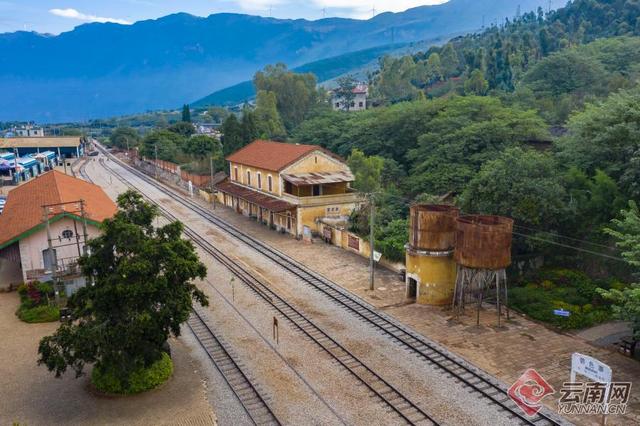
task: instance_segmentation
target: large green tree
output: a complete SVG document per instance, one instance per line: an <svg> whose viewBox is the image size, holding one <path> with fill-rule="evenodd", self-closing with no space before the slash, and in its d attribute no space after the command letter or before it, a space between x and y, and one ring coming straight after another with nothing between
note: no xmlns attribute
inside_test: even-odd
<svg viewBox="0 0 640 426"><path fill-rule="evenodd" d="M631 265L640 271L640 211L637 204L631 200L628 209L623 211L621 219L614 219L612 222L612 227L606 230L608 234L616 238L618 247L622 250L622 255L627 261ZM602 295L614 303L614 311L619 319L630 321L632 324L635 340L640 341L640 284L632 284L628 288L621 290L614 289L607 291L603 290L599 290Z"/></svg>
<svg viewBox="0 0 640 426"><path fill-rule="evenodd" d="M113 131L109 138L110 144L115 147L122 149L132 149L137 147L140 141L140 136L136 130L130 127L119 127Z"/></svg>
<svg viewBox="0 0 640 426"><path fill-rule="evenodd" d="M417 146L409 151L407 156L412 164L411 175L409 185L413 193L445 194L452 191L460 192L485 162L495 158L504 149L527 141L547 138L545 123L532 111L525 111L504 106L497 98L467 96L446 100L438 100L432 103L436 114L430 121L425 123L426 130L418 139Z"/></svg>
<svg viewBox="0 0 640 426"><path fill-rule="evenodd" d="M592 174L598 168L618 182L626 174L632 170L632 163L640 148L640 88L612 94L605 102L589 104L584 111L574 115L569 122L569 135L558 142L559 155L564 163L575 166ZM621 181L625 184L621 189L627 193L634 191L632 182L628 178Z"/></svg>
<svg viewBox="0 0 640 426"><path fill-rule="evenodd" d="M162 356L163 348L170 335L179 336L181 324L187 320L194 300L203 305L208 305L207 296L194 285L193 279L206 277L206 268L199 259L192 243L182 238L183 226L179 221L155 228L153 224L158 212L155 207L143 201L140 194L130 191L118 196L119 210L113 218L105 220L102 226L102 235L88 242L89 254L79 259L82 271L88 283L70 298L68 304L75 320L61 325L55 333L42 339L39 346L39 364L43 364L58 377L69 369L81 376L86 364L92 364L102 373L114 376L125 385L133 372L149 367Z"/></svg>
<svg viewBox="0 0 640 426"><path fill-rule="evenodd" d="M299 74L288 70L286 65L282 63L274 65L269 65L262 71L256 73L253 80L258 95L261 91L274 93L277 111L280 116L285 129L290 132L304 120L309 112L319 99L316 87L317 82L314 74L310 73Z"/></svg>
<svg viewBox="0 0 640 426"><path fill-rule="evenodd" d="M255 114L258 132L260 136L267 139L276 138L281 138L286 136L286 131L277 108L277 101L275 92L261 90L257 93Z"/></svg>
<svg viewBox="0 0 640 426"><path fill-rule="evenodd" d="M548 228L558 223L565 208L566 194L561 182L558 166L549 155L530 150L512 147L499 154L496 159L485 163L478 174L471 180L461 196L460 204L466 212L501 215L513 218L520 223L537 227Z"/></svg>
<svg viewBox="0 0 640 426"><path fill-rule="evenodd" d="M178 162L178 155L181 151L185 141L185 137L177 133L166 130L159 130L150 133L145 136L142 141L142 155L152 159L155 158L157 149L157 153L158 159L174 162Z"/></svg>
<svg viewBox="0 0 640 426"><path fill-rule="evenodd" d="M243 138L241 125L235 114L232 114L226 118L221 127L224 156L227 156L239 149L243 146Z"/></svg>

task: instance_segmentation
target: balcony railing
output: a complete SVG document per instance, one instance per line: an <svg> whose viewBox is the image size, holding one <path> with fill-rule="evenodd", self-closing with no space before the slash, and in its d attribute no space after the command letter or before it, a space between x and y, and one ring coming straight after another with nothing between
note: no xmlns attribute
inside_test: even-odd
<svg viewBox="0 0 640 426"><path fill-rule="evenodd" d="M302 206L319 205L333 204L354 203L361 201L363 199L361 194L356 192L348 192L348 193L300 197L283 192L282 199L291 203Z"/></svg>

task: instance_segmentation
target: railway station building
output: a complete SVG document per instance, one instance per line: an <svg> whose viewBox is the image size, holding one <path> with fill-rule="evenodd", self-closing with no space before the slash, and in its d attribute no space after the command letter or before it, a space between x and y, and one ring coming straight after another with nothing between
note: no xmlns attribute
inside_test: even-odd
<svg viewBox="0 0 640 426"><path fill-rule="evenodd" d="M320 232L320 224L323 219L330 218L337 219L342 218L346 219L361 201L361 196L350 187L355 178L346 163L336 155L317 145L293 144L261 140L257 140L227 157L229 164L229 178L216 185L218 199L221 203L278 231L305 238Z"/></svg>
<svg viewBox="0 0 640 426"><path fill-rule="evenodd" d="M100 235L100 223L116 214L117 208L114 203L99 186L84 181L54 170L43 174L10 191L3 211L0 217L0 286L16 285L23 282L36 281L49 281L55 278L63 283L68 294L84 285L84 278L81 274L77 262L79 257L83 254L86 241Z"/></svg>

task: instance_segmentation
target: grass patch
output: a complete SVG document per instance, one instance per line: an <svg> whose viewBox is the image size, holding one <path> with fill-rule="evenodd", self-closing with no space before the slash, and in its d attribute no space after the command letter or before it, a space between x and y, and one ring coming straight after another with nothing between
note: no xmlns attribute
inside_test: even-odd
<svg viewBox="0 0 640 426"><path fill-rule="evenodd" d="M106 393L126 395L135 394L156 388L170 378L173 372L173 364L171 359L167 353L163 352L162 357L148 368L142 368L133 372L129 378L128 383L124 383L113 374L113 371L103 371L98 368L94 368L92 372L91 379L94 386L99 390Z"/></svg>
<svg viewBox="0 0 640 426"><path fill-rule="evenodd" d="M16 314L20 320L29 323L41 323L58 321L60 317L59 309L55 306L43 305L29 308L21 305Z"/></svg>
<svg viewBox="0 0 640 426"><path fill-rule="evenodd" d="M517 282L514 287L509 289L509 301L511 307L535 319L552 325L561 329L580 329L596 325L612 318L611 304L597 293L596 288L625 288L624 284L614 281L607 282L592 280L585 274L579 271L564 269L553 268L542 270ZM563 309L571 313L569 317L557 316L552 312L556 309Z"/></svg>

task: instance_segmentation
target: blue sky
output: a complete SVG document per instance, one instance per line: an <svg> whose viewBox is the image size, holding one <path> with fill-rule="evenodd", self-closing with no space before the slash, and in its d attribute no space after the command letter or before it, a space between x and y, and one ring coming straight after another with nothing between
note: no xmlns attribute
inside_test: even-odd
<svg viewBox="0 0 640 426"><path fill-rule="evenodd" d="M177 12L186 12L201 16L222 12L234 12L282 18L296 18L319 19L323 17L346 17L362 19L371 18L374 7L377 13L385 11L402 11L419 5L443 3L448 0L0 0L0 32L8 32L22 30L52 33L56 34L73 29L77 25L88 22L103 22L110 21L126 24L141 20L155 18Z"/></svg>

